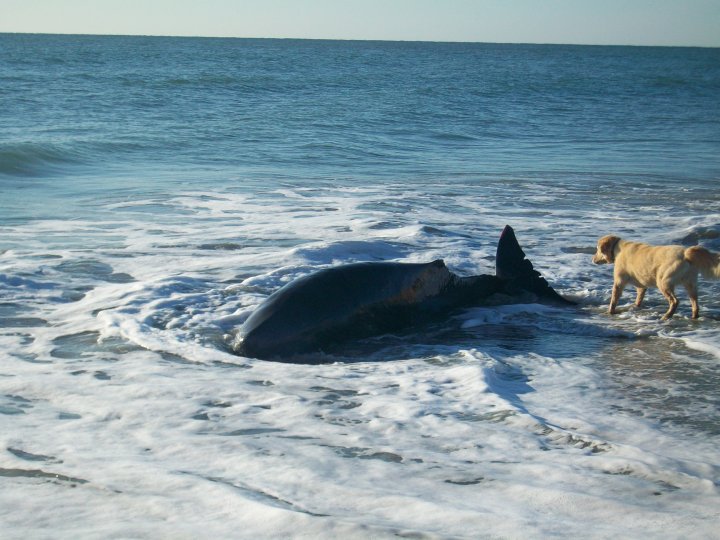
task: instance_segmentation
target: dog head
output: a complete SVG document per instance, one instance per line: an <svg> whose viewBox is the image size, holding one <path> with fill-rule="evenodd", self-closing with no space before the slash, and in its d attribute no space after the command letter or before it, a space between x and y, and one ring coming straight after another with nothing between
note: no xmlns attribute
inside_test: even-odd
<svg viewBox="0 0 720 540"><path fill-rule="evenodd" d="M615 262L615 250L618 244L621 239L618 236L608 235L599 239L597 245L597 250L591 261L596 264L611 264Z"/></svg>

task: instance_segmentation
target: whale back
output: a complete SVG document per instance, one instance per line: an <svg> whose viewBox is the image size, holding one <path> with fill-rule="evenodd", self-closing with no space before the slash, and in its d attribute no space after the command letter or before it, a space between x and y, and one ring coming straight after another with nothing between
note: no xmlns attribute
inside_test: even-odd
<svg viewBox="0 0 720 540"><path fill-rule="evenodd" d="M352 264L325 269L291 282L276 292L247 319L240 332L236 352L244 356L259 358L272 358L318 351L327 346L350 339L365 337L407 326L408 320L418 314L417 305L429 306L455 278L441 259L429 263L413 264L385 262Z"/></svg>

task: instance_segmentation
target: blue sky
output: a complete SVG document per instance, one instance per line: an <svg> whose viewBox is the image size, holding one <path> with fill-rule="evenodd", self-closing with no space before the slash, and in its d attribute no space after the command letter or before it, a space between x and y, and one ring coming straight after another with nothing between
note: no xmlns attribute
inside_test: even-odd
<svg viewBox="0 0 720 540"><path fill-rule="evenodd" d="M720 47L720 0L271 0L0 0L0 32L121 34L303 38L552 43L658 45L692 45Z"/></svg>

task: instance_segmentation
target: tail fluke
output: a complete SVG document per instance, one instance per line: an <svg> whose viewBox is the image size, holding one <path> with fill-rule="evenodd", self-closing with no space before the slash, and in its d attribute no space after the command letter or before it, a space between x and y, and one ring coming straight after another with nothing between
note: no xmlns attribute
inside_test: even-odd
<svg viewBox="0 0 720 540"><path fill-rule="evenodd" d="M709 279L720 279L720 254L714 253L706 249L699 246L694 246L687 249L684 255L686 260L700 271L702 276Z"/></svg>
<svg viewBox="0 0 720 540"><path fill-rule="evenodd" d="M539 272L535 270L532 264L526 257L516 238L514 231L510 226L506 224L498 243L496 257L496 276L507 282L506 288L510 293L515 292L528 291L536 295L542 300L554 303L569 304L575 304L561 297L548 283Z"/></svg>

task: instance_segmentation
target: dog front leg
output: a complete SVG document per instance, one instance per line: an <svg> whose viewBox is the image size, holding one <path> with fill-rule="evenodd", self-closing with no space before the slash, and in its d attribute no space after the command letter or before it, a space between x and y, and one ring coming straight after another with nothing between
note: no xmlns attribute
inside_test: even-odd
<svg viewBox="0 0 720 540"><path fill-rule="evenodd" d="M618 302L623 291L625 284L620 281L616 281L613 286L610 305L609 308L609 314L615 314Z"/></svg>

